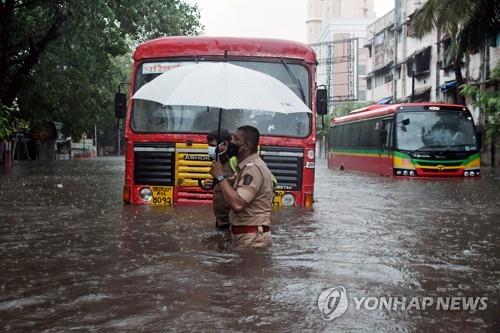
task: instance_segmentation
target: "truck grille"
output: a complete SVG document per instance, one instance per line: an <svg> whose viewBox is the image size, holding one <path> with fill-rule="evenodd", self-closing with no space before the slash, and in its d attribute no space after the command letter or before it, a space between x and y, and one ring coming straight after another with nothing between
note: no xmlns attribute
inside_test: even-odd
<svg viewBox="0 0 500 333"><path fill-rule="evenodd" d="M280 188L294 191L300 190L302 185L303 153L303 148L277 147L261 146L261 150L260 153L262 158L278 182L277 188L280 189Z"/></svg>
<svg viewBox="0 0 500 333"><path fill-rule="evenodd" d="M136 143L134 146L134 174L135 184L144 185L161 185L170 186L174 185L174 153L175 149L173 144L163 143Z"/></svg>
<svg viewBox="0 0 500 333"><path fill-rule="evenodd" d="M209 173L212 162L207 153L207 144L194 144L188 145L181 143L176 143L176 161L177 171L176 180L178 186L191 187L198 187L198 179L211 179L212 177Z"/></svg>
<svg viewBox="0 0 500 333"><path fill-rule="evenodd" d="M201 189L198 185L198 180L210 179L212 178L209 172L212 163L207 153L207 144L192 144L176 143L176 184L178 188L176 204L189 204L212 203L212 193Z"/></svg>

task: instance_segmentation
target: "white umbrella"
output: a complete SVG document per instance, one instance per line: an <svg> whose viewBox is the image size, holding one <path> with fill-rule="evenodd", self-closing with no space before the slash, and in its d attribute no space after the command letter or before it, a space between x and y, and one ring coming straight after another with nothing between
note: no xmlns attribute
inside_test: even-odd
<svg viewBox="0 0 500 333"><path fill-rule="evenodd" d="M230 110L234 109L258 110L285 114L311 111L298 96L280 81L266 74L225 62L202 62L194 64L184 65L165 72L139 89L133 96L134 99L140 99L152 101L165 105L205 106Z"/></svg>
<svg viewBox="0 0 500 333"><path fill-rule="evenodd" d="M219 108L218 137L220 137L222 114L224 110L254 110L287 114L304 112L311 113L311 111L296 94L280 81L266 74L225 62L203 62L194 64L184 65L167 71L143 86L133 95L133 99L139 99L153 101L165 105L201 106ZM201 179L198 185L206 190L210 188L202 185ZM218 157L218 144L215 151Z"/></svg>

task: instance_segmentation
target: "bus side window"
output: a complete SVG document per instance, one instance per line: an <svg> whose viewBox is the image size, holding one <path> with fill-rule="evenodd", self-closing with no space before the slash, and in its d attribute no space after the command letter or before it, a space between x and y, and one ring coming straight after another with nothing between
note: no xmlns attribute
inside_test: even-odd
<svg viewBox="0 0 500 333"><path fill-rule="evenodd" d="M387 149L392 149L393 147L393 119L385 119L383 125L383 127L387 134L386 138L385 147L389 148Z"/></svg>
<svg viewBox="0 0 500 333"><path fill-rule="evenodd" d="M339 125L337 128L336 133L337 131L337 136L338 140L336 140L335 146L338 147L345 147L345 143L346 139L344 135L344 129L345 125Z"/></svg>
<svg viewBox="0 0 500 333"><path fill-rule="evenodd" d="M380 129L379 131L380 126L380 122L378 120L374 119L369 121L370 125L370 147L372 148L376 148L378 147L379 137Z"/></svg>
<svg viewBox="0 0 500 333"><path fill-rule="evenodd" d="M336 146L337 127L330 127L330 129L328 132L328 151Z"/></svg>
<svg viewBox="0 0 500 333"><path fill-rule="evenodd" d="M357 122L352 124L352 128L351 143L350 147L360 147L361 139L360 141L361 137L362 127L361 129L362 124L361 122Z"/></svg>

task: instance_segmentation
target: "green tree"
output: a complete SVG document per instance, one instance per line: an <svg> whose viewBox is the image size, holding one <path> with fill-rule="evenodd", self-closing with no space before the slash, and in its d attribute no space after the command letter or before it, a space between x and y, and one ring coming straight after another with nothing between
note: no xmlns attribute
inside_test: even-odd
<svg viewBox="0 0 500 333"><path fill-rule="evenodd" d="M447 62L453 63L457 87L464 83L464 79L461 70L462 61L465 55L468 50L476 50L484 46L500 29L500 1L490 0L427 0L421 8L416 12L412 25L417 37L421 38L435 29L439 31L445 36L449 37L451 42L446 55ZM464 101L457 92L456 100L463 105Z"/></svg>
<svg viewBox="0 0 500 333"><path fill-rule="evenodd" d="M96 0L92 1L70 0L35 0L31 1L5 0L0 3L0 100L8 107L17 99L22 117L34 123L44 120L56 120L65 123L65 134L78 134L97 123L113 123L112 106L113 94L120 82L128 81L131 63L130 55L133 47L144 40L164 35L185 35L200 33L199 11L196 6L189 5L180 0L140 0L134 1Z"/></svg>
<svg viewBox="0 0 500 333"><path fill-rule="evenodd" d="M5 106L0 102L0 144L11 135L11 128L10 124L11 122L10 120L12 116L11 115L13 111L12 109Z"/></svg>
<svg viewBox="0 0 500 333"><path fill-rule="evenodd" d="M62 2L52 1L26 1L6 0L0 2L0 100L7 107L11 107L19 91L41 55L46 49L48 45L60 36L59 30L69 15L67 8Z"/></svg>
<svg viewBox="0 0 500 333"><path fill-rule="evenodd" d="M358 101L354 102L350 102L340 103L336 105L334 109L334 113L335 117L338 117L346 115L350 112L357 109L373 104L373 102L369 101Z"/></svg>
<svg viewBox="0 0 500 333"><path fill-rule="evenodd" d="M500 92L497 88L489 91L481 90L477 84L465 84L461 86L460 93L465 96L469 96L473 98L473 105L481 109L485 114L485 122L484 129L486 132L486 137L489 143L494 143L496 139L500 136ZM500 82L500 62L491 73L491 79L498 86Z"/></svg>
<svg viewBox="0 0 500 333"><path fill-rule="evenodd" d="M373 104L373 102L367 101L352 101L350 102L340 102L334 105L333 110L323 117L321 116L317 116L317 136L326 136L331 120L336 117L340 117L346 115L351 111L360 108Z"/></svg>

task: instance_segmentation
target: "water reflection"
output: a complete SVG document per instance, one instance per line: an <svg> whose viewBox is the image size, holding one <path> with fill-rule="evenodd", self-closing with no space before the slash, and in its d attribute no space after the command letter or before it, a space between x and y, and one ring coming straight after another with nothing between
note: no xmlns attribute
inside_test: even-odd
<svg viewBox="0 0 500 333"><path fill-rule="evenodd" d="M293 209L276 210L273 215L273 248L260 254L228 252L226 234L214 231L211 207L178 207L174 208L123 206L120 198L123 179L123 159L99 159L95 160L19 164L0 177L0 193L4 199L0 203L0 329L4 331L140 331L153 332L164 331L331 331L434 331L443 327L452 331L493 331L499 327L500 234L499 177L486 172L480 180L448 180L444 181L404 180L327 170L320 160L317 172L316 202L313 210ZM467 312L355 310L352 303L344 315L333 322L323 321L316 305L318 296L325 288L343 285L351 296L489 296L488 311Z"/></svg>

